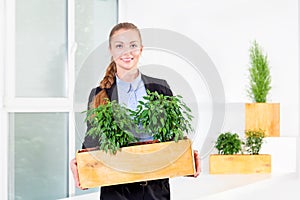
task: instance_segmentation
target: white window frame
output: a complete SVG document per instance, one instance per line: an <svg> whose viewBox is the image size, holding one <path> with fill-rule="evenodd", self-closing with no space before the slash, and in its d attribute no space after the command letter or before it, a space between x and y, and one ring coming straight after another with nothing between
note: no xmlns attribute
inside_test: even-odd
<svg viewBox="0 0 300 200"><path fill-rule="evenodd" d="M1 132L0 137L1 141L0 150L1 161L0 166L0 177L1 175L0 184L0 199L4 199L5 200L7 197L7 159L7 150L8 146L7 141L6 123L7 121L5 112L3 108L4 86L4 80L5 76L4 71L4 58L5 46L4 42L5 42L4 38L5 34L4 30L5 24L5 7L4 0L0 0L0 134Z"/></svg>
<svg viewBox="0 0 300 200"><path fill-rule="evenodd" d="M73 105L73 95L75 79L75 13L74 0L67 0L67 30L68 35L67 42L67 82L68 92L66 98L23 98L15 97L15 14L15 0L0 0L0 80L0 122L1 140L0 155L2 161L0 167L1 178L0 181L0 199L4 200L8 199L8 140L9 136L8 119L9 113L14 112L61 112L69 114L69 130L68 135L69 141L69 162L75 155L75 131ZM68 186L69 196L71 197L75 195L75 185L69 166Z"/></svg>

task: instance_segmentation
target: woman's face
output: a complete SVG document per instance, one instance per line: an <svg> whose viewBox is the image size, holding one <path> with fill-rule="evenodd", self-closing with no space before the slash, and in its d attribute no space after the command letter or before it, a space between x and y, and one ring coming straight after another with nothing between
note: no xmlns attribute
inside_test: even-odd
<svg viewBox="0 0 300 200"><path fill-rule="evenodd" d="M111 55L117 66L117 68L122 68L122 70L128 71L133 69L137 69L137 66L140 55L141 55L143 46L142 47L141 40L139 34L136 30L130 29L128 30L122 29L117 31L116 31L112 37L110 43L110 51Z"/></svg>

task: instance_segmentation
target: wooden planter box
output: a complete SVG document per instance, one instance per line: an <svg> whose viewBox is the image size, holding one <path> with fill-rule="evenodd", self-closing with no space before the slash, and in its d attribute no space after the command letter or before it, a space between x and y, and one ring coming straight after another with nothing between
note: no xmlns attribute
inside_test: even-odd
<svg viewBox="0 0 300 200"><path fill-rule="evenodd" d="M91 188L96 187L142 181L180 176L193 175L195 170L194 167L194 158L190 139L182 140L176 142L165 142L132 146L123 148L114 155L99 150L86 152L78 151L76 155L79 177L80 183L83 188Z"/></svg>
<svg viewBox="0 0 300 200"><path fill-rule="evenodd" d="M268 137L276 137L280 136L280 104L278 103L249 103L245 104L245 120L246 130L252 129L260 129L258 128L265 130L265 136Z"/></svg>
<svg viewBox="0 0 300 200"><path fill-rule="evenodd" d="M271 155L267 154L253 155L243 154L231 155L224 155L212 154L211 156L210 154L209 168L210 174L244 174L265 173L271 173Z"/></svg>

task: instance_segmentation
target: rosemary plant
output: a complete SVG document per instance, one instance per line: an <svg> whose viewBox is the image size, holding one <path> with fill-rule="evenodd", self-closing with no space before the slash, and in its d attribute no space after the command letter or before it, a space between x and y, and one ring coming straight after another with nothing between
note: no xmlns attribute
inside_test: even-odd
<svg viewBox="0 0 300 200"><path fill-rule="evenodd" d="M248 95L253 102L260 103L265 103L267 100L267 95L271 88L271 79L269 66L267 57L268 56L263 54L263 51L256 41L255 42L254 40L253 45L250 49L250 63L251 65L249 69L250 77L250 85L248 91Z"/></svg>

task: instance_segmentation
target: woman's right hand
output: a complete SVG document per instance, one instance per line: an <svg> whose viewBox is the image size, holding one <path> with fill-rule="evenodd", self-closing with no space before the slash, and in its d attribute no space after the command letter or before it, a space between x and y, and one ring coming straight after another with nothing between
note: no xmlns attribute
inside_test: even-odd
<svg viewBox="0 0 300 200"><path fill-rule="evenodd" d="M82 190L86 190L88 188L82 188L80 185L79 177L78 173L77 164L76 158L73 158L70 162L70 168L72 172L75 183L75 186L80 189Z"/></svg>

